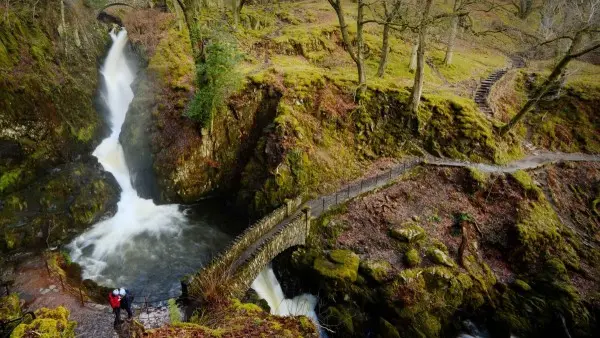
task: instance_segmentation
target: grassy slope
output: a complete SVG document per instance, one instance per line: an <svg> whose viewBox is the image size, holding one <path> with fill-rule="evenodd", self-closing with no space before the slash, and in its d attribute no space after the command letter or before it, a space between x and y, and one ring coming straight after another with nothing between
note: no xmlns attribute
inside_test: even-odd
<svg viewBox="0 0 600 338"><path fill-rule="evenodd" d="M392 35L388 67L383 78L375 77L379 61L381 27L372 24L365 27L367 79L369 94L363 109L356 109L353 98L356 87L356 73L354 63L342 47L336 14L327 2L310 0L266 6L248 6L243 9L241 26L235 34L246 57L239 70L254 84L273 86L283 93L274 126L263 139L243 176L240 200L253 204L251 208L261 212L279 205L286 198L308 193L323 193L360 174L362 167L380 156L401 157L414 150L414 144L437 155L488 162L506 162L523 154L514 135L508 140L500 140L493 132L493 123L480 114L470 98L481 78L509 64L506 56L482 43L485 39L463 34L457 43L453 66L443 66L445 27L432 31L429 51L426 56L424 101L422 112L416 117L406 114L404 107L414 77L408 68L411 50L411 36L407 33ZM354 16L356 5L347 0L344 4L351 35L355 33ZM273 156L270 146L275 143L281 144L280 154Z"/></svg>

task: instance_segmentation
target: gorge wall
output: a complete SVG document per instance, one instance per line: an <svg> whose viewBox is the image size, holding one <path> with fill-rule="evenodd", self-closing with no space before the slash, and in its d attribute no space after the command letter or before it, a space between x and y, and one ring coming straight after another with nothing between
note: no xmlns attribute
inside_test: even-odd
<svg viewBox="0 0 600 338"><path fill-rule="evenodd" d="M102 103L97 94L100 86L98 66L106 48L108 27L96 21L94 11L83 1L64 1L59 4L27 0L5 5L0 20L0 125L0 243L0 249L7 250L53 245L72 236L76 229L83 229L115 210L119 188L113 178L105 173L90 154L106 130L102 115Z"/></svg>

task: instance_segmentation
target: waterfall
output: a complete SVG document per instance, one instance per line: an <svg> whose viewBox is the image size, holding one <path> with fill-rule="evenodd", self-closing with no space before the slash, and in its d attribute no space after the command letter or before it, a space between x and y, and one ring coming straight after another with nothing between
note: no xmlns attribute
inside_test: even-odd
<svg viewBox="0 0 600 338"><path fill-rule="evenodd" d="M296 315L304 315L312 319L318 327L318 319L315 311L315 307L317 303L317 298L311 294L304 294L297 296L292 299L286 299L283 293L281 286L274 273L271 266L267 266L256 278L250 286L256 291L260 298L266 300L271 309L271 314L283 316Z"/></svg>
<svg viewBox="0 0 600 338"><path fill-rule="evenodd" d="M128 42L127 33L124 29L116 34L111 32L113 42L101 71L107 89L103 96L110 114L111 134L94 150L93 154L105 170L113 174L122 190L116 214L111 218L98 223L75 239L69 244L71 259L83 266L83 277L95 280L104 284L137 283L128 287L133 288L137 287L147 291L152 288L139 283L157 284L171 282L168 298L176 295L179 277L199 269L201 263L232 239L213 227L194 223L194 231L189 231L190 221L178 205L155 205L152 200L140 198L132 185L119 137L129 106L134 97L131 85L134 80L134 75L128 65L124 52ZM317 297L306 294L290 299L285 299L280 285L270 267L261 273L252 286L270 305L273 313L281 316L303 314L317 321L314 311ZM155 271L154 275L140 278L152 265ZM217 225L223 226L222 222L216 221Z"/></svg>
<svg viewBox="0 0 600 338"><path fill-rule="evenodd" d="M119 135L129 106L134 96L131 86L134 79L134 75L128 65L124 52L127 45L127 33L124 29L117 34L110 32L113 42L101 72L104 78L106 86L105 100L110 114L109 121L112 129L110 135L94 150L93 154L105 170L113 174L122 190L117 212L114 217L96 224L92 228L75 239L70 245L72 260L84 266L84 278L96 279L106 267L106 261L108 256L122 251L133 246L133 238L143 233L161 234L168 233L178 233L185 224L185 217L179 210L178 205L155 205L152 200L140 198L132 186L122 147L119 141Z"/></svg>

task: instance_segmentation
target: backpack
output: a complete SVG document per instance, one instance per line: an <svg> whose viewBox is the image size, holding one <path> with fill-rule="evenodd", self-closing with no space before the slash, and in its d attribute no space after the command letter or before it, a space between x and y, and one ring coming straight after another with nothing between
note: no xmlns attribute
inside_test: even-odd
<svg viewBox="0 0 600 338"><path fill-rule="evenodd" d="M112 292L110 295L109 293L109 302L111 306L113 309L121 307L120 306L120 301L118 297L113 295L112 296Z"/></svg>

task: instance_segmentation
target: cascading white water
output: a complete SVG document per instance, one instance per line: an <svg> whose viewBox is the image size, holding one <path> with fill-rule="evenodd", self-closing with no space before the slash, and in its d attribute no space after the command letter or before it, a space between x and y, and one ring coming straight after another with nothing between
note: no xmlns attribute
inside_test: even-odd
<svg viewBox="0 0 600 338"><path fill-rule="evenodd" d="M134 96L131 86L134 79L134 75L128 65L124 52L127 42L127 33L124 29L117 34L110 32L113 43L101 72L105 80L106 87L105 100L110 113L111 133L95 150L93 154L108 172L112 173L122 190L117 212L113 218L98 223L91 229L74 240L71 244L71 251L72 259L84 266L84 277L93 279L99 275L106 266L107 255L126 250L125 246L132 245L132 239L137 235L148 232L156 234L165 233L176 233L181 231L181 225L185 223L185 217L179 210L178 205L155 205L152 200L140 198L132 186L122 147L119 141L119 135L129 106ZM83 255L84 249L94 246L90 255Z"/></svg>
<svg viewBox="0 0 600 338"><path fill-rule="evenodd" d="M271 314L283 316L296 315L304 315L312 319L318 326L318 318L315 312L315 307L317 303L317 298L311 294L304 294L297 296L292 299L286 299L283 293L281 286L276 277L271 267L267 266L257 277L253 282L251 286L262 299L266 300L271 309Z"/></svg>

